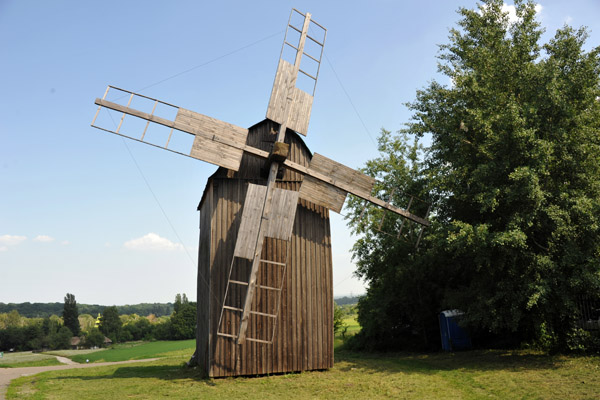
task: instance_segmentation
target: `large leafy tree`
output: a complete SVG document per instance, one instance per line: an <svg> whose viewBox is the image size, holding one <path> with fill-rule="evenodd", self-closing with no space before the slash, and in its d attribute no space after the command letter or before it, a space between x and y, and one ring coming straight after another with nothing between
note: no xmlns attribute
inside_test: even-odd
<svg viewBox="0 0 600 400"><path fill-rule="evenodd" d="M374 331L363 335L373 339L395 329L422 334L425 343L435 324L420 321L423 314L446 308L459 308L467 312L466 323L481 336L483 332L511 338L513 343L540 339L553 348L566 349L580 345L577 300L582 295L599 295L600 284L600 49L585 50L587 31L566 26L558 31L548 43L540 45L542 31L535 18L535 4L516 0L517 20L512 22L502 11L502 0L485 0L476 10L460 9L458 27L450 31L449 43L441 46L439 69L452 80L450 85L434 82L417 93L416 100L409 105L415 114L403 133L431 137L431 143L419 174L406 175L410 168L397 159L407 160L406 142L402 137L388 138L380 161L367 166L367 171L388 177L394 163L418 190L426 187L434 207L433 226L425 236L419 253L392 242L370 228L354 248L360 274L370 282L369 294L362 302L360 318ZM388 281L393 281L398 290L390 292ZM384 322L378 325L371 313ZM356 218L350 221L360 231ZM384 185L397 184L388 179ZM359 211L354 203L355 217Z"/></svg>
<svg viewBox="0 0 600 400"><path fill-rule="evenodd" d="M63 316L64 326L70 329L73 335L78 336L80 332L79 314L77 305L74 294L67 293L64 299L64 306L62 316Z"/></svg>

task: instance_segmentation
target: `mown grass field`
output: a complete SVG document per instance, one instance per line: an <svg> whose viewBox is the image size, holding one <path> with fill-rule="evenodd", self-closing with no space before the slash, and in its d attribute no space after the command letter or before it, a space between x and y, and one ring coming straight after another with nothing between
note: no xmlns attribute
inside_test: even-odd
<svg viewBox="0 0 600 400"><path fill-rule="evenodd" d="M38 353L26 352L18 352L16 353L4 352L2 357L0 359L0 368L28 367L41 366L60 365L61 363L53 356Z"/></svg>
<svg viewBox="0 0 600 400"><path fill-rule="evenodd" d="M106 399L124 398L139 399L157 399L167 397L182 399L202 398L221 399L241 398L248 399L278 399L292 396L296 399L328 398L333 399L361 398L440 399L521 399L596 399L600 390L600 357L550 356L531 351L477 351L458 353L407 354L363 354L337 349L335 366L330 370L270 376L220 379L204 379L199 370L183 366L193 352L193 341L186 341L185 348L157 354L164 356L159 360L141 364L55 371L19 378L12 383L7 394L7 399L79 399L83 398Z"/></svg>
<svg viewBox="0 0 600 400"><path fill-rule="evenodd" d="M116 345L109 349L91 353L86 353L67 356L74 361L79 363L94 362L108 362L132 360L137 360L147 358L163 357L167 353L182 350L188 351L190 357L193 354L196 340L188 340L186 341L169 341L145 342L137 342L121 344Z"/></svg>
<svg viewBox="0 0 600 400"><path fill-rule="evenodd" d="M105 351L108 349L98 348L96 349L92 349L70 350L55 350L44 352L43 354L60 356L69 358L70 357L77 355L92 353L100 351Z"/></svg>

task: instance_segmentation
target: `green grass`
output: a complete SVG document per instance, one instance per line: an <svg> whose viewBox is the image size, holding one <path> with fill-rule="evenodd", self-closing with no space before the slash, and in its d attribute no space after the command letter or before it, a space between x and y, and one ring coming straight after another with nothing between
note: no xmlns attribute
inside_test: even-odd
<svg viewBox="0 0 600 400"><path fill-rule="evenodd" d="M336 350L342 346L344 342L344 339L350 336L354 335L359 332L361 328L356 319L357 315L356 314L343 318L343 326L341 330L335 335L334 342L334 346Z"/></svg>
<svg viewBox="0 0 600 400"><path fill-rule="evenodd" d="M86 359L90 362L109 362L131 360L136 360L148 358L161 357L166 353L181 350L187 350L190 356L194 353L195 340L187 340L185 341L169 341L143 342L128 343L116 345L112 348L98 352L69 356L73 361L81 363L86 363Z"/></svg>
<svg viewBox="0 0 600 400"><path fill-rule="evenodd" d="M59 356L66 357L70 358L76 355L79 355L92 353L100 351L104 351L107 349L103 349L97 348L99 349L92 349L70 350L54 350L42 353L45 354Z"/></svg>
<svg viewBox="0 0 600 400"><path fill-rule="evenodd" d="M157 399L165 397L184 399L211 398L278 399L292 396L296 399L315 398L345 399L349 398L464 399L490 398L495 399L517 398L530 399L597 399L600 392L600 357L550 356L530 351L477 351L458 353L407 354L367 354L344 351L337 352L335 366L329 370L270 376L217 379L203 379L199 370L182 366L194 349L190 347L166 353L160 360L139 364L56 371L16 379L7 392L7 399L45 398L50 399L79 399L83 398L106 399L122 398L143 399Z"/></svg>
<svg viewBox="0 0 600 400"><path fill-rule="evenodd" d="M6 368L29 367L38 366L61 365L61 363L53 356L38 353L34 353L30 352L22 352L10 353L4 352L3 356L0 360L0 368Z"/></svg>
<svg viewBox="0 0 600 400"><path fill-rule="evenodd" d="M353 315L348 317L343 320L345 326L349 327L348 328L346 332L346 335L353 335L359 332L361 328L356 319L357 315Z"/></svg>

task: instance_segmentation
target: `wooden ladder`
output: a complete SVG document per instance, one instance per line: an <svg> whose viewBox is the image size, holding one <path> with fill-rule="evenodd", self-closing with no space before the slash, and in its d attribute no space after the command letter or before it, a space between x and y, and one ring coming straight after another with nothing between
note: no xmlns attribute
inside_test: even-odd
<svg viewBox="0 0 600 400"><path fill-rule="evenodd" d="M287 261L289 258L290 246L289 241L284 241L286 246L285 257L285 262L280 262L261 258L259 268L269 268L267 275L271 272L273 268L281 268L281 279L278 286L270 286L257 284L253 300L249 306L250 310L245 310L239 302L243 302L244 296L236 296L235 293L240 294L238 290L231 290L233 285L236 287L245 287L248 291L249 281L249 275L246 280L236 279L232 279L232 273L236 264L236 259L240 260L239 256L233 258L229 271L227 285L223 302L217 331L217 335L223 337L233 339L237 342L239 335L239 325L241 322L241 316L247 312L251 317L258 318L262 317L267 318L272 322L271 331L264 336L260 337L250 337L246 335L245 340L267 344L272 344L276 330L281 302L281 297L283 289L287 267ZM252 305L261 305L257 301L260 295L261 291L267 291L276 292L273 310L253 310ZM229 323L229 326L233 328L228 332L224 332L224 315L226 312L233 313L237 322L233 324ZM254 334L259 334L258 328ZM270 324L266 324L267 330ZM278 276L274 272L273 276Z"/></svg>

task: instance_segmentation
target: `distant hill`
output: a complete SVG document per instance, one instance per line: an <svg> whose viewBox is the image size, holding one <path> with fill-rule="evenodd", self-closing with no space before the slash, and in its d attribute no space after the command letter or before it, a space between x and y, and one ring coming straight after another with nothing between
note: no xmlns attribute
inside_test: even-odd
<svg viewBox="0 0 600 400"><path fill-rule="evenodd" d="M335 303L339 306L357 304L359 299L362 296L345 296L338 298L334 298Z"/></svg>
<svg viewBox="0 0 600 400"><path fill-rule="evenodd" d="M6 313L16 309L20 315L30 318L40 317L44 318L53 315L61 316L63 311L64 304L59 302L53 303L4 303L0 302L0 313ZM158 317L163 316L169 316L173 311L174 307L173 303L142 303L134 305L130 305L116 306L120 314L137 314L142 316L146 316L150 314L154 314ZM78 303L79 314L90 314L94 316L102 312L108 306L95 304L91 305Z"/></svg>

